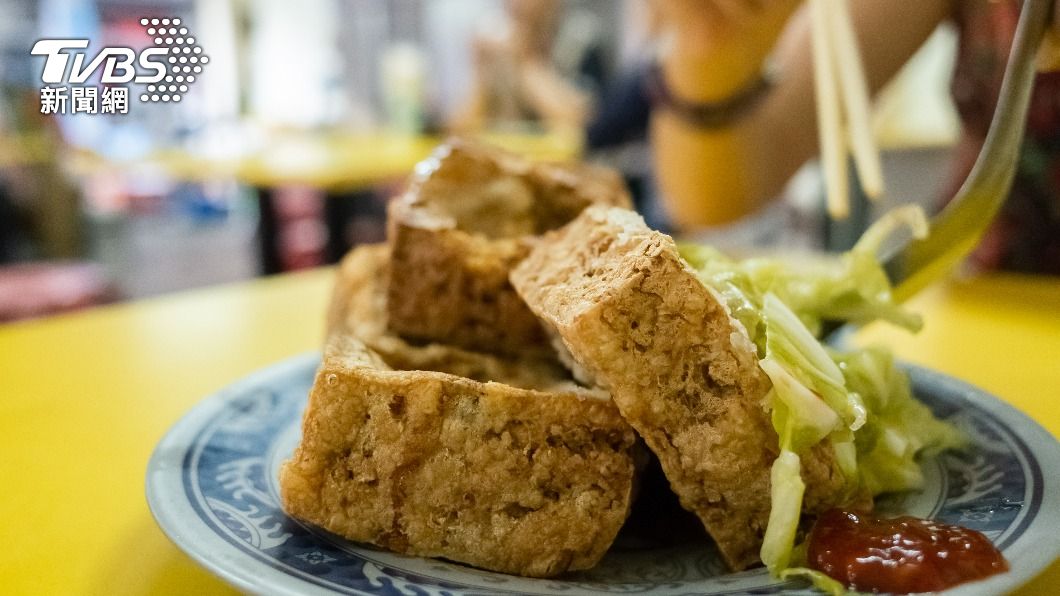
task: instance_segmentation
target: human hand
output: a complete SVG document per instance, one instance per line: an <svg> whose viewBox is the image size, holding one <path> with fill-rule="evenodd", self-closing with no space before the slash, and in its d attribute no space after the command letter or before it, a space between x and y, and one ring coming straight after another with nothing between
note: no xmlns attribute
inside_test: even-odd
<svg viewBox="0 0 1060 596"><path fill-rule="evenodd" d="M526 60L520 65L519 72L520 89L528 104L538 115L547 128L554 130L583 130L589 115L591 104L590 97L567 80L550 64L540 60Z"/></svg>
<svg viewBox="0 0 1060 596"><path fill-rule="evenodd" d="M472 37L471 44L472 65L479 69L485 69L498 62L503 55L510 52L509 47L509 41L505 38L494 34L486 33L479 33Z"/></svg>
<svg viewBox="0 0 1060 596"><path fill-rule="evenodd" d="M663 31L671 34L673 44L663 57L667 81L677 94L688 99L709 100L725 96L759 75L763 65L791 15L800 4L800 0L656 0L656 7Z"/></svg>

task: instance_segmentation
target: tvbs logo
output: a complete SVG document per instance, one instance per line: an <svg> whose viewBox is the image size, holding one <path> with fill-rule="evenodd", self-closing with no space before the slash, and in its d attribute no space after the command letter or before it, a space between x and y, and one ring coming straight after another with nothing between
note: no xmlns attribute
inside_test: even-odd
<svg viewBox="0 0 1060 596"><path fill-rule="evenodd" d="M170 49L163 47L152 47L141 51L138 57L132 49L121 47L105 47L85 66L86 54L81 52L73 53L73 63L67 76L70 55L69 50L85 50L89 44L88 39L43 39L36 42L31 51L33 55L47 56L42 75L42 81L47 84L59 84L63 83L82 84L103 65L100 82L106 85L121 84L132 82L143 84L160 82L166 75L166 58ZM138 74L135 64L151 74Z"/></svg>
<svg viewBox="0 0 1060 596"><path fill-rule="evenodd" d="M30 54L46 57L40 78L45 85L41 90L41 112L61 114L74 113L128 113L128 84L144 85L139 98L141 102L179 102L209 60L180 18L144 18L139 21L154 44L138 52L126 47L106 47L90 57L87 51L90 42L86 39L41 39L34 44ZM84 84L98 72L102 88Z"/></svg>

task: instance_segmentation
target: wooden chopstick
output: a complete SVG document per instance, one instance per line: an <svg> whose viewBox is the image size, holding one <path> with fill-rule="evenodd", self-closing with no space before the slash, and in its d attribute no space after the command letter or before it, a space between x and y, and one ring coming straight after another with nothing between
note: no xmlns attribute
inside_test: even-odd
<svg viewBox="0 0 1060 596"><path fill-rule="evenodd" d="M811 13L814 75L821 164L825 182L828 211L833 219L843 219L849 214L849 183L847 171L847 154L852 152L861 183L866 195L874 200L882 195L884 185L879 154L870 123L868 90L851 16L845 0L809 0Z"/></svg>
<svg viewBox="0 0 1060 596"><path fill-rule="evenodd" d="M846 150L835 62L827 0L809 0L811 15L814 75L821 166L824 174L827 207L830 216L835 219L845 218L849 213L848 195L849 191L846 163Z"/></svg>
<svg viewBox="0 0 1060 596"><path fill-rule="evenodd" d="M847 118L847 128L856 166L863 189L869 198L875 200L882 195L884 186L880 158L870 123L868 88L852 20L846 0L826 0L827 12L830 19L831 45L838 68L841 95Z"/></svg>

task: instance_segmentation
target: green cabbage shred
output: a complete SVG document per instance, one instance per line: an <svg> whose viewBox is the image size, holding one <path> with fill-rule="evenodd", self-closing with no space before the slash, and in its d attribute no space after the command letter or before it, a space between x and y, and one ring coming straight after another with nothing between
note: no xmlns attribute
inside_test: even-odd
<svg viewBox="0 0 1060 596"><path fill-rule="evenodd" d="M919 207L901 207L884 216L865 232L854 248L842 255L798 260L758 257L735 261L709 246L687 244L680 246L681 255L693 266L702 282L717 293L746 330L757 348L761 366L773 384L767 400L781 449L771 471L771 510L760 556L774 577L803 577L825 593L842 594L844 586L821 573L804 567L804 545L796 544L801 514L804 485L800 472L800 456L822 441L830 442L851 491L871 494L918 489L924 481L917 457L962 445L964 438L954 427L935 418L928 408L913 397L908 379L885 348L871 347L841 352L824 346L816 336L825 320L862 324L881 319L914 332L921 328L921 318L903 308L893 299L891 285L876 255L886 241L905 226L917 238L927 233L927 222Z"/></svg>

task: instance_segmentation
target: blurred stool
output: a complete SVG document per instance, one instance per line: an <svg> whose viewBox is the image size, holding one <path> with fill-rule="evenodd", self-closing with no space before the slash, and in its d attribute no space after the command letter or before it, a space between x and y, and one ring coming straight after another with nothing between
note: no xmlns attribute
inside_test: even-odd
<svg viewBox="0 0 1060 596"><path fill-rule="evenodd" d="M28 263L0 266L0 322L40 317L113 302L119 299L119 292L100 266L94 264L74 261Z"/></svg>
<svg viewBox="0 0 1060 596"><path fill-rule="evenodd" d="M262 268L261 273L266 275L318 266L325 263L327 232L323 219L323 203L325 199L323 192L307 186L288 185L259 189L259 226L258 231Z"/></svg>

